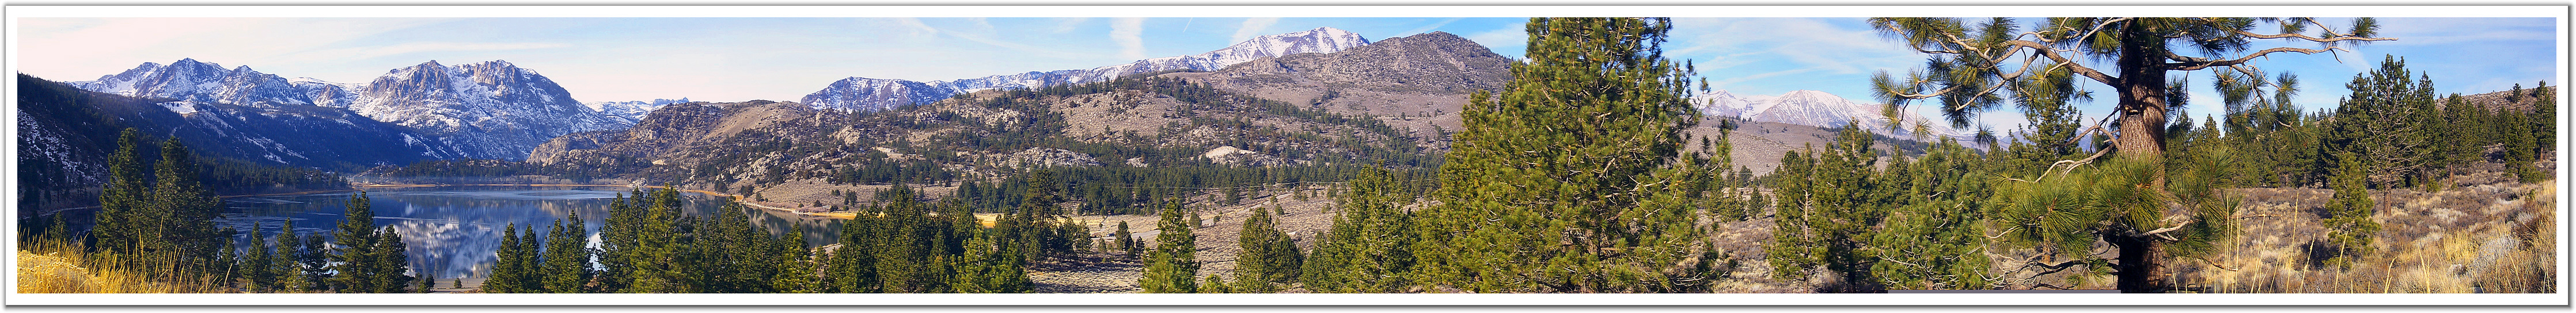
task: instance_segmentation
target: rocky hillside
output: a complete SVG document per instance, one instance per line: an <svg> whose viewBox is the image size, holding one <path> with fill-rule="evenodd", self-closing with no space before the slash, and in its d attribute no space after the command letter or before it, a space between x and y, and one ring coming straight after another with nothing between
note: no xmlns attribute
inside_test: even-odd
<svg viewBox="0 0 2576 313"><path fill-rule="evenodd" d="M527 155L528 165L559 169L616 169L609 176L647 183L676 183L701 188L771 187L792 182L847 181L846 170L869 166L885 166L884 171L921 174L897 181L936 181L968 177L992 177L1034 167L1293 167L1359 160L1427 159L1416 138L1405 136L1375 119L1335 114L1194 85L1171 79L1138 78L1037 90L982 91L934 103L863 114L821 109L794 102L693 103L664 106L627 130L580 133L551 140Z"/></svg>
<svg viewBox="0 0 2576 313"><path fill-rule="evenodd" d="M2511 110L2525 112L2535 111L2535 106L2542 103L2554 103L2555 99L2546 99L2534 97L2534 91L2546 90L2546 93L2555 94L2558 88L2553 86L2544 88L2525 89L2521 96L2510 96L2513 91L2501 91L2461 96L2468 102L2490 110Z"/></svg>
<svg viewBox="0 0 2576 313"><path fill-rule="evenodd" d="M1456 130L1460 125L1456 113L1466 102L1469 94L1479 90L1499 90L1510 78L1508 68L1511 61L1470 40L1440 31L1411 36L1392 38L1334 53L1303 54L1249 61L1209 73L1172 73L1164 76L1191 80L1229 91L1346 114L1365 114L1389 118L1388 122L1415 135L1433 139L1434 143L1446 142L1445 130Z"/></svg>
<svg viewBox="0 0 2576 313"><path fill-rule="evenodd" d="M148 62L126 72L70 84L85 90L135 97L301 111L347 109L366 119L399 125L421 135L419 140L434 141L462 152L461 158L518 159L538 143L555 137L576 132L625 128L633 119L606 112L575 101L567 91L539 73L499 60L450 67L434 61L397 69L364 84L335 83L308 78L287 79L242 67L226 70L216 64L184 58L167 66Z"/></svg>
<svg viewBox="0 0 2576 313"><path fill-rule="evenodd" d="M1709 116L1738 118L1745 121L1782 123L1832 128L1844 127L1857 120L1870 132L1889 137L1914 137L1919 129L1928 138L1947 137L1960 140L1973 140L1973 131L1952 129L1947 121L1933 119L1911 111L1901 112L1899 122L1894 126L1888 125L1884 104L1855 102L1837 95L1813 90L1800 90L1774 96L1768 95L1739 96L1722 90L1697 97L1702 114Z"/></svg>
<svg viewBox="0 0 2576 313"><path fill-rule="evenodd" d="M1038 71L964 79L923 82L895 79L851 77L836 81L798 100L816 107L861 111L880 111L908 105L934 102L956 94L992 89L1027 89L1107 81L1125 76L1170 71L1212 71L1232 65L1263 58L1280 57L1304 53L1329 53L1369 44L1369 40L1355 33L1327 27L1304 31L1255 37L1228 47L1200 54L1137 60L1130 63L1075 70Z"/></svg>
<svg viewBox="0 0 2576 313"><path fill-rule="evenodd" d="M68 85L21 74L18 85L17 127L20 194L35 198L54 198L74 202L95 202L95 197L81 199L73 193L98 188L107 173L103 160L116 149L117 135L125 128L136 128L150 140L175 137L200 156L284 165L340 170L462 157L460 151L399 126L374 121L344 109L314 106L287 105L266 107L131 97L82 90Z"/></svg>
<svg viewBox="0 0 2576 313"><path fill-rule="evenodd" d="M451 67L433 61L393 70L369 83L349 109L383 121L413 128L464 151L470 158L517 160L533 147L550 139L571 133L625 128L620 120L592 111L551 80L531 70L523 69L505 61L490 61Z"/></svg>
<svg viewBox="0 0 2576 313"><path fill-rule="evenodd" d="M147 62L121 73L103 76L93 81L71 82L73 86L86 90L132 97L166 99L181 101L221 103L272 108L286 106L330 105L341 100L347 100L345 86L325 82L305 80L291 80L275 75L258 72L245 65L228 70L217 64L182 58L168 65Z"/></svg>

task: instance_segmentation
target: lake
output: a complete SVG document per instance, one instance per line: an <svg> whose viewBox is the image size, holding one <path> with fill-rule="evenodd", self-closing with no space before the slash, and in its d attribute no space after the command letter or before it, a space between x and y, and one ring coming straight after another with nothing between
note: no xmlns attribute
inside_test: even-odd
<svg viewBox="0 0 2576 313"><path fill-rule="evenodd" d="M404 238L412 268L432 272L440 282L456 278L477 281L489 274L505 228L514 223L524 228L537 224L540 237L553 222L578 212L589 233L590 245L597 245L612 200L627 189L612 187L526 187L454 186L434 187L370 188L368 192L376 226L393 226ZM262 224L260 238L274 237L281 222L291 222L298 234L327 233L337 229L352 192L225 198L228 210L216 225L241 231L240 245L247 247L252 223ZM774 234L785 234L793 228L804 229L809 247L835 242L840 221L746 207L749 220ZM724 198L693 193L683 193L688 215L714 217Z"/></svg>

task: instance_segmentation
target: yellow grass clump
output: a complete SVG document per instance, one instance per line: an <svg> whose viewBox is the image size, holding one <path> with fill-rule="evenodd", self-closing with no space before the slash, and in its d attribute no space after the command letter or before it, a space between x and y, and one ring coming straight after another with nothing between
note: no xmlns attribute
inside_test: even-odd
<svg viewBox="0 0 2576 313"><path fill-rule="evenodd" d="M177 293L182 291L167 284L147 282L143 277L126 271L98 269L84 266L77 252L49 252L41 253L22 249L17 251L18 271L18 293Z"/></svg>

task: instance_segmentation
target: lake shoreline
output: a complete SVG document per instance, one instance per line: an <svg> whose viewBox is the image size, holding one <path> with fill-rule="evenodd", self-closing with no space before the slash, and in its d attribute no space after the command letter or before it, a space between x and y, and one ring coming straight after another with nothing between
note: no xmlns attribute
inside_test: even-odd
<svg viewBox="0 0 2576 313"><path fill-rule="evenodd" d="M664 186L591 184L369 184L336 191L354 191L372 188L402 188L480 186L515 187L612 187L643 188L667 188L683 192L696 193L732 199L734 203L739 203L749 207L784 212L803 216L833 219L854 219L856 214L848 212L802 212L796 209L772 206L755 202L745 201L745 196L706 190L686 189ZM294 195L320 193L333 191L313 191L270 195ZM242 195L246 196L270 196L268 195Z"/></svg>

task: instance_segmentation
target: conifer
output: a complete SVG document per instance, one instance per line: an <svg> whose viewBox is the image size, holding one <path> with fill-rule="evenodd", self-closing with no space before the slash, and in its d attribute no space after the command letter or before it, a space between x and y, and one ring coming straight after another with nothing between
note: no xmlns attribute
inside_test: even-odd
<svg viewBox="0 0 2576 313"><path fill-rule="evenodd" d="M2337 250L2328 263L2338 266L2348 266L2373 251L2371 244L2381 227L2372 217L2375 211L2374 204L2367 191L2366 170L2359 156L2345 154L2338 156L2337 175L2333 177L2334 201L2329 209L2329 215L2323 222L2330 232L2328 237Z"/></svg>
<svg viewBox="0 0 2576 313"><path fill-rule="evenodd" d="M1270 284L1294 282L1302 268L1303 254L1299 251L1293 238L1277 228L1276 218L1270 208L1255 207L1253 216L1246 220L1238 236L1238 249L1235 272L1237 283L1243 286L1238 291L1258 293L1274 291Z"/></svg>
<svg viewBox="0 0 2576 313"><path fill-rule="evenodd" d="M1664 188L1658 184L1681 155L1685 129L1698 125L1700 116L1689 101L1687 66L1664 58L1659 48L1671 26L1668 19L1602 18L1533 18L1526 27L1530 35L1527 60L1512 66L1513 77L1500 94L1477 92L1462 113L1465 126L1441 166L1440 205L1422 213L1424 244L1417 244L1423 282L1479 292L1540 292L1679 291L1704 284L1679 268L1684 256L1696 254L1699 208L1652 197Z"/></svg>
<svg viewBox="0 0 2576 313"><path fill-rule="evenodd" d="M1198 291L1197 275L1200 265L1195 258L1195 237L1192 232L1195 226L1184 220L1182 199L1170 199L1165 201L1157 226L1156 245L1146 260L1147 265L1139 282L1144 293L1193 293Z"/></svg>

